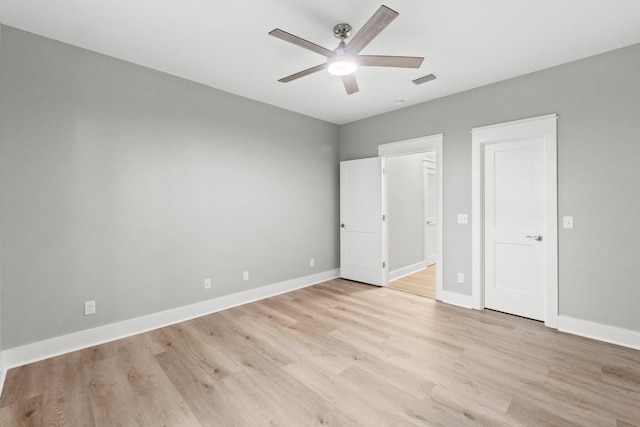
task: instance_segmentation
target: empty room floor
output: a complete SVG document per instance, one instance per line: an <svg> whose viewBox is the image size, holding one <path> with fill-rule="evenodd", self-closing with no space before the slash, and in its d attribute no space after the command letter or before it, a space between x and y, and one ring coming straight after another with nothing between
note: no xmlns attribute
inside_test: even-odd
<svg viewBox="0 0 640 427"><path fill-rule="evenodd" d="M402 277L391 282L388 286L389 288L422 296L434 299L436 298L436 263L430 266L412 274Z"/></svg>
<svg viewBox="0 0 640 427"><path fill-rule="evenodd" d="M9 370L0 402L0 425L114 426L118 425L179 426L294 426L317 425L351 426L470 425L503 426L640 426L640 351L553 331L538 322L491 311L467 310L403 292L338 279L124 339Z"/></svg>

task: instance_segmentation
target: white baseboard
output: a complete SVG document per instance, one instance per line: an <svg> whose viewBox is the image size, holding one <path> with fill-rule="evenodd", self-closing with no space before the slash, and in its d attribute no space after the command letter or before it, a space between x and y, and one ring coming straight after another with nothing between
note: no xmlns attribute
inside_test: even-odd
<svg viewBox="0 0 640 427"><path fill-rule="evenodd" d="M6 350L0 352L0 395L4 384L7 370L16 367L141 333L263 299L306 287L339 277L339 270L335 269L312 275L233 294L174 309L74 333ZM597 323L565 316L558 316L558 330L568 333L640 350L640 332ZM439 300L446 303L470 309L474 305L471 296L442 290L439 294Z"/></svg>
<svg viewBox="0 0 640 427"><path fill-rule="evenodd" d="M558 330L564 332L630 348L640 350L640 331L636 331L603 324L560 315L558 318ZM452 292L443 291L438 294L439 301L469 309L473 309L473 301L471 296Z"/></svg>
<svg viewBox="0 0 640 427"><path fill-rule="evenodd" d="M409 275L419 271L427 267L426 261L421 261L423 262L418 263L389 272L388 275L388 281L390 282Z"/></svg>
<svg viewBox="0 0 640 427"><path fill-rule="evenodd" d="M471 295L462 294L454 292L447 291L441 290L443 291L438 292L437 297L438 300L445 303L454 305L469 309L473 309L473 299Z"/></svg>
<svg viewBox="0 0 640 427"><path fill-rule="evenodd" d="M6 377L7 369L5 368L4 357L4 352L0 350L0 396L2 393L3 387Z"/></svg>
<svg viewBox="0 0 640 427"><path fill-rule="evenodd" d="M640 350L640 332L588 321L560 315L558 318L558 330L564 332L573 334L631 348Z"/></svg>
<svg viewBox="0 0 640 427"><path fill-rule="evenodd" d="M52 357L134 335L209 314L306 287L339 277L339 270L336 269L237 293L141 317L77 332L5 350L0 353L1 382L0 387L1 392L7 370L16 367L46 359Z"/></svg>

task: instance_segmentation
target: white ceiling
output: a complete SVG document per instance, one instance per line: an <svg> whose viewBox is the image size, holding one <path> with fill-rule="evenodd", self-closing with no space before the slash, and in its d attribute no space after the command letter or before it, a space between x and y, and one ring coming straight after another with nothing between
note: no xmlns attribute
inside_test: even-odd
<svg viewBox="0 0 640 427"><path fill-rule="evenodd" d="M400 108L394 101L404 100L404 107L640 42L640 0L384 0L384 4L400 14L361 54L425 56L421 69L360 68L357 73L360 92L347 96L339 78L324 71L284 84L277 79L325 62L323 56L267 35L270 30L278 28L333 50L339 41L332 34L333 25L343 22L351 24L356 32L382 4L382 0L89 0L0 0L0 23L172 74L242 96L335 123L341 124ZM432 73L438 75L437 80L416 87L411 80Z"/></svg>

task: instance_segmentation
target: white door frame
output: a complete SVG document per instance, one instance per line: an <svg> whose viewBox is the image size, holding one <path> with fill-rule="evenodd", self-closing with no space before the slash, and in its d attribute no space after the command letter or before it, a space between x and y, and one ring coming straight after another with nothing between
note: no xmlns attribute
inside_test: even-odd
<svg viewBox="0 0 640 427"><path fill-rule="evenodd" d="M484 174L483 154L485 145L489 144L529 138L544 138L545 149L546 178L545 188L546 198L546 234L544 235L546 264L545 313L545 325L552 328L558 328L558 257L557 198L557 114L553 114L538 117L472 129L472 296L472 308L480 310L484 309L484 232L483 228Z"/></svg>
<svg viewBox="0 0 640 427"><path fill-rule="evenodd" d="M434 135L379 145L378 148L378 156L385 158L432 151L436 153L437 201L436 220L436 300L443 300L443 269L442 244L443 194L443 133ZM385 198L383 210L387 213L387 202ZM385 243L388 245L388 238ZM384 178L386 182L386 173Z"/></svg>

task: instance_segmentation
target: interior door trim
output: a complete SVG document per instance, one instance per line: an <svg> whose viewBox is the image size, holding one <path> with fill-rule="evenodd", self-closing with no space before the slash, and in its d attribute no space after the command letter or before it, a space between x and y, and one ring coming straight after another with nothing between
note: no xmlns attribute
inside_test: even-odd
<svg viewBox="0 0 640 427"><path fill-rule="evenodd" d="M554 114L542 116L472 129L472 216L471 220L472 230L472 284L471 305L473 309L484 310L484 232L483 228L484 170L483 158L484 146L488 144L510 141L520 138L528 138L543 137L545 146L546 180L546 221L545 250L546 254L545 325L557 329L558 325L558 240L557 207L557 124L558 116Z"/></svg>

